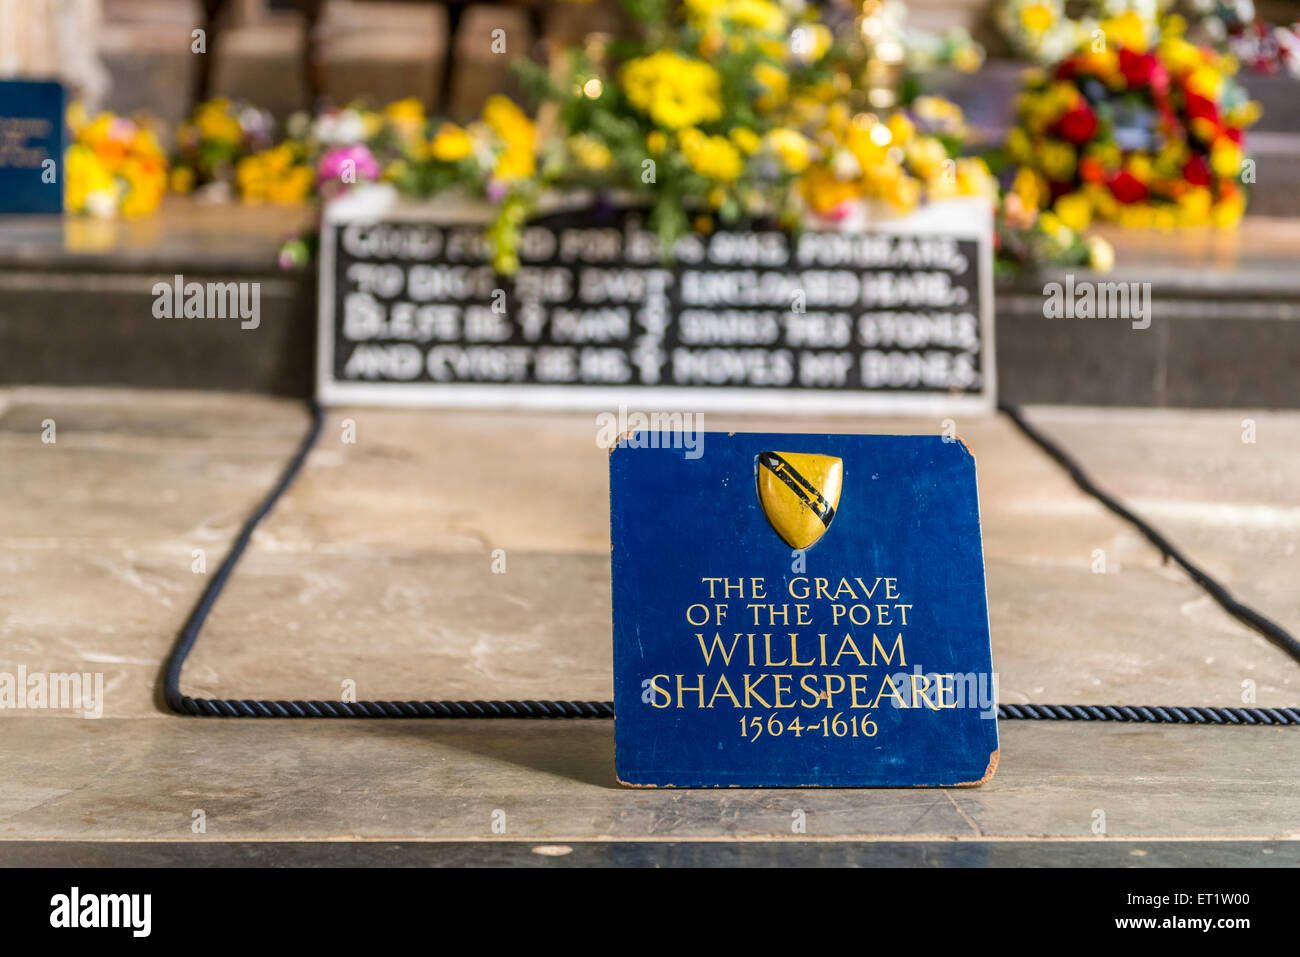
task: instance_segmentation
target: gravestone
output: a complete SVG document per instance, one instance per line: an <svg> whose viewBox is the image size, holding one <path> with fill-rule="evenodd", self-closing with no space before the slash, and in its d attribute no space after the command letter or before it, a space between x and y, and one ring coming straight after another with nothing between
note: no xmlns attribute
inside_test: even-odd
<svg viewBox="0 0 1300 957"><path fill-rule="evenodd" d="M63 86L55 81L0 80L0 213L59 213L63 211L65 131Z"/></svg>
<svg viewBox="0 0 1300 957"><path fill-rule="evenodd" d="M694 409L738 408L789 411L988 411L994 404L990 215L987 204L958 200L935 204L910 216L883 220L867 229L786 231L757 227L683 236L666 258L641 209L585 207L541 214L523 229L518 273L499 277L489 264L482 215L457 215L453 206L402 205L358 216L344 203L326 210L321 248L318 396L327 403L611 408L617 404Z"/></svg>

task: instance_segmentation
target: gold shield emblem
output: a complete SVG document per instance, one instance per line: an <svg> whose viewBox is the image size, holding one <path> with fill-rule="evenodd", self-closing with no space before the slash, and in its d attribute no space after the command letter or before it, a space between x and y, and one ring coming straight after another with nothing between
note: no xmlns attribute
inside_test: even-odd
<svg viewBox="0 0 1300 957"><path fill-rule="evenodd" d="M843 468L841 459L827 455L765 451L758 455L758 497L769 522L784 541L797 550L807 548L819 540L831 524L840 499Z"/></svg>

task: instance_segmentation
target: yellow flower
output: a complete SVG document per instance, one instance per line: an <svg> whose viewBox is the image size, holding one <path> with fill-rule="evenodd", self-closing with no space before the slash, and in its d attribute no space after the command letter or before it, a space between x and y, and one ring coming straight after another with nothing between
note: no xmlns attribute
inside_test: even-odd
<svg viewBox="0 0 1300 957"><path fill-rule="evenodd" d="M1067 144L1060 141L1047 139L1039 144L1038 153L1039 164L1045 173L1054 181L1063 182L1070 180L1074 175L1076 164L1076 155L1074 149Z"/></svg>
<svg viewBox="0 0 1300 957"><path fill-rule="evenodd" d="M1262 109L1260 103L1256 101L1248 101L1229 110L1225 117L1225 121L1229 126L1240 127L1249 127L1258 121L1262 113Z"/></svg>
<svg viewBox="0 0 1300 957"><path fill-rule="evenodd" d="M688 22L699 28L722 24L776 34L785 33L789 19L781 6L768 0L685 0L684 5Z"/></svg>
<svg viewBox="0 0 1300 957"><path fill-rule="evenodd" d="M1041 207L1048 194L1046 185L1038 174L1028 167L1022 166L1017 172L1012 184L1011 191L1017 195L1024 206L1028 209L1036 210Z"/></svg>
<svg viewBox="0 0 1300 957"><path fill-rule="evenodd" d="M1035 33L1042 33L1047 31L1054 23L1056 19L1055 13L1051 7L1044 3L1032 3L1027 5L1022 9L1020 18L1021 24L1026 30Z"/></svg>
<svg viewBox="0 0 1300 957"><path fill-rule="evenodd" d="M648 134L646 141L648 150L652 153L658 154L663 152L667 145L667 139L663 132L655 130Z"/></svg>
<svg viewBox="0 0 1300 957"><path fill-rule="evenodd" d="M1155 225L1155 212L1151 205L1146 203L1120 205L1118 216L1120 224L1127 228L1149 229Z"/></svg>
<svg viewBox="0 0 1300 957"><path fill-rule="evenodd" d="M89 196L98 193L111 193L116 189L113 177L91 148L83 144L75 143L67 149L65 156L66 181L65 186L65 200L69 212L78 213L86 211Z"/></svg>
<svg viewBox="0 0 1300 957"><path fill-rule="evenodd" d="M1125 164L1126 171L1143 183L1149 183L1152 177L1153 168L1151 159L1143 154L1135 153L1130 155Z"/></svg>
<svg viewBox="0 0 1300 957"><path fill-rule="evenodd" d="M682 131L679 135L683 156L692 170L707 179L719 182L730 182L738 178L743 168L743 160L739 151L723 136L708 136L693 127Z"/></svg>
<svg viewBox="0 0 1300 957"><path fill-rule="evenodd" d="M237 142L241 137L241 129L237 119L231 114L229 101L223 98L218 98L199 105L196 109L194 123L203 139L224 142Z"/></svg>
<svg viewBox="0 0 1300 957"><path fill-rule="evenodd" d="M813 144L800 132L786 128L778 128L769 132L767 136L768 143L787 171L796 174L802 173L811 164Z"/></svg>
<svg viewBox="0 0 1300 957"><path fill-rule="evenodd" d="M444 162L456 162L469 156L473 147L472 139L464 129L452 123L443 123L430 143L430 152L435 159Z"/></svg>
<svg viewBox="0 0 1300 957"><path fill-rule="evenodd" d="M1107 38L1127 49L1137 53L1145 53L1148 43L1149 24L1136 11L1129 9L1120 15L1102 22L1101 26Z"/></svg>
<svg viewBox="0 0 1300 957"><path fill-rule="evenodd" d="M991 200L995 200L998 192L998 184L984 160L977 157L961 158L957 160L957 187L959 195L972 196L981 196Z"/></svg>
<svg viewBox="0 0 1300 957"><path fill-rule="evenodd" d="M423 121L425 117L424 105L417 97L407 97L388 104L383 110L383 114L386 119L401 124L407 124Z"/></svg>
<svg viewBox="0 0 1300 957"><path fill-rule="evenodd" d="M533 175L536 166L535 157L531 148L511 146L498 157L493 173L493 177L504 180L511 180L527 178Z"/></svg>
<svg viewBox="0 0 1300 957"><path fill-rule="evenodd" d="M774 64L763 62L756 65L753 71L753 76L761 91L754 101L755 107L762 111L771 111L786 103L789 95L789 75L783 70Z"/></svg>
<svg viewBox="0 0 1300 957"><path fill-rule="evenodd" d="M1214 205L1212 212L1212 220L1215 226L1222 229L1232 228L1236 226L1244 213L1244 201L1240 192L1230 197L1225 199Z"/></svg>
<svg viewBox="0 0 1300 957"><path fill-rule="evenodd" d="M193 190L195 177L192 169L188 167L176 167L171 172L169 186L171 191L182 194L187 194Z"/></svg>
<svg viewBox="0 0 1300 957"><path fill-rule="evenodd" d="M1180 221L1185 225L1204 225L1210 221L1212 202L1212 196L1209 189L1205 187L1193 187L1184 192L1177 200Z"/></svg>
<svg viewBox="0 0 1300 957"><path fill-rule="evenodd" d="M816 164L803 176L801 183L804 197L815 212L822 214L829 213L844 202L857 198L860 194L860 186L857 182L841 180L824 164Z"/></svg>
<svg viewBox="0 0 1300 957"><path fill-rule="evenodd" d="M1060 246L1067 247L1071 245L1074 240L1073 232L1052 211L1045 211L1038 217L1038 225L1045 234Z"/></svg>
<svg viewBox="0 0 1300 957"><path fill-rule="evenodd" d="M629 61L619 70L619 80L629 101L638 110L648 115L658 125L674 130L721 119L722 115L720 76L712 66L701 60L686 57L673 51L661 50L649 55Z"/></svg>
<svg viewBox="0 0 1300 957"><path fill-rule="evenodd" d="M1096 75L1105 82L1109 83L1113 80L1122 79L1119 69L1119 61L1118 52L1110 47L1098 52L1090 47L1079 54L1079 63L1078 70L1082 73L1090 73Z"/></svg>
<svg viewBox="0 0 1300 957"><path fill-rule="evenodd" d="M1161 58L1172 75L1179 76L1187 72L1202 61L1202 55L1196 46L1178 36L1167 36L1161 41L1159 50Z"/></svg>
<svg viewBox="0 0 1300 957"><path fill-rule="evenodd" d="M1009 132L1007 140L1007 148L1010 158L1014 161L1021 164L1032 162L1034 158L1034 154L1028 134L1019 127L1015 127Z"/></svg>
<svg viewBox="0 0 1300 957"><path fill-rule="evenodd" d="M142 183L129 189L122 200L121 210L124 217L134 219L153 213L161 203L163 191L151 184Z"/></svg>
<svg viewBox="0 0 1300 957"><path fill-rule="evenodd" d="M1194 68L1185 82L1188 89L1205 97L1217 101L1224 82L1224 75L1211 66L1205 65Z"/></svg>
<svg viewBox="0 0 1300 957"><path fill-rule="evenodd" d="M746 155L751 154L759 148L761 144L760 137L747 127L736 127L729 133L732 143Z"/></svg>
<svg viewBox="0 0 1300 957"><path fill-rule="evenodd" d="M1226 136L1221 136L1215 140L1211 150L1209 159L1210 165L1215 174L1221 177L1235 177L1240 173L1243 162L1243 156L1241 148L1234 142Z"/></svg>
<svg viewBox="0 0 1300 957"><path fill-rule="evenodd" d="M504 95L496 94L489 98L483 109L483 121L511 148L517 148L531 152L535 146L536 129L533 123L514 102Z"/></svg>
<svg viewBox="0 0 1300 957"><path fill-rule="evenodd" d="M788 21L786 15L779 5L763 0L733 0L727 6L727 15L733 24L773 33L783 33L786 29Z"/></svg>
<svg viewBox="0 0 1300 957"><path fill-rule="evenodd" d="M906 147L915 132L915 126L907 116L900 112L896 112L889 118L887 126L891 134L891 144Z"/></svg>
<svg viewBox="0 0 1300 957"><path fill-rule="evenodd" d="M942 172L945 162L949 159L946 149L938 139L931 137L921 137L911 144L905 155L910 166L920 176L927 179L938 177Z"/></svg>
<svg viewBox="0 0 1300 957"><path fill-rule="evenodd" d="M609 148L597 138L588 134L580 134L569 139L568 146L571 153L577 161L579 165L589 170L599 172L608 168L612 165L613 157Z"/></svg>
<svg viewBox="0 0 1300 957"><path fill-rule="evenodd" d="M308 197L313 186L314 176L312 169L304 165L299 165L291 168L267 184L266 199L273 204L282 205L295 205L303 203Z"/></svg>
<svg viewBox="0 0 1300 957"><path fill-rule="evenodd" d="M902 211L912 210L919 202L921 197L921 184L916 180L910 177L902 176L895 181L887 192L885 197L893 206Z"/></svg>
<svg viewBox="0 0 1300 957"><path fill-rule="evenodd" d="M1218 126L1211 120L1202 116L1198 116L1193 119L1189 125L1191 133L1203 142L1209 142L1214 138L1218 131Z"/></svg>
<svg viewBox="0 0 1300 957"><path fill-rule="evenodd" d="M967 46L961 46L953 53L951 62L958 71L964 73L974 73L980 68L984 61L983 49L972 44Z"/></svg>
<svg viewBox="0 0 1300 957"><path fill-rule="evenodd" d="M1077 232L1083 231L1090 225L1092 213L1091 204L1085 195L1079 192L1075 192L1059 197L1053 206L1053 210L1062 223L1069 228Z"/></svg>

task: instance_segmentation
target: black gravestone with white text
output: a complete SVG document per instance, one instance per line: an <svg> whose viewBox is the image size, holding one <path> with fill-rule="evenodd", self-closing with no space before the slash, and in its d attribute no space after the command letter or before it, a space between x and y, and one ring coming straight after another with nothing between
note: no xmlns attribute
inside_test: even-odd
<svg viewBox="0 0 1300 957"><path fill-rule="evenodd" d="M984 203L952 201L860 229L785 231L771 228L726 230L684 236L666 258L642 210L588 208L543 214L525 225L519 247L520 269L510 277L497 275L491 266L481 218L449 216L432 206L395 205L361 217L327 209L322 235L318 394L325 403L602 408L618 403L687 408L763 408L780 411L980 411L993 405L990 212Z"/></svg>

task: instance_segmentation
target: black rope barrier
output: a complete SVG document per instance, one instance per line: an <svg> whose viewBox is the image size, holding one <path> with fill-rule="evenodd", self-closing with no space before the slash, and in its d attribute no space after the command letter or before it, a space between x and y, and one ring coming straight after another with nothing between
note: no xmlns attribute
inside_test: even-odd
<svg viewBox="0 0 1300 957"><path fill-rule="evenodd" d="M250 718L568 719L613 719L613 701L546 700L314 701L193 698L180 693L181 672L209 614L258 526L292 484L322 433L323 410L315 400L309 402L311 425L274 487L244 523L228 552L181 629L163 670L163 696L168 707L179 714L201 717ZM997 715L1004 720L1131 722L1210 725L1300 725L1300 708L1000 704ZM1032 441L1064 468L1081 489L1140 530L1168 561L1171 557L1224 609L1300 661L1300 642L1278 625L1234 598L1222 585L1189 560L1149 524L1092 483L1079 465L1062 449L1028 423L1017 407L1001 403L998 408Z"/></svg>

